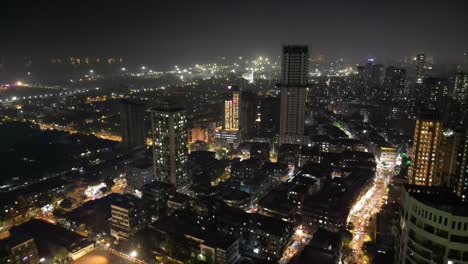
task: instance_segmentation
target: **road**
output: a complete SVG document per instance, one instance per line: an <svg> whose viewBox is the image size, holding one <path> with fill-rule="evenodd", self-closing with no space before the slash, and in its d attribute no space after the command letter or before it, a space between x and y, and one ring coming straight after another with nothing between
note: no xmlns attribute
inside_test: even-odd
<svg viewBox="0 0 468 264"><path fill-rule="evenodd" d="M309 243L312 236L301 226L303 225L299 225L299 226L295 228L293 235L285 250L283 254L283 257L277 262L280 264L284 264L289 263L290 260L297 254L303 250L305 246Z"/></svg>
<svg viewBox="0 0 468 264"><path fill-rule="evenodd" d="M353 237L350 246L353 250L353 254L343 261L346 263L368 263L368 258L364 255L363 248L364 242L365 242L371 239L367 234L367 232L371 218L376 215L384 204L387 198L387 186L389 182L392 171L391 169L385 169L378 165L376 175L373 183L366 193L363 194L353 206L348 217L348 223L352 223L355 229L352 231Z"/></svg>
<svg viewBox="0 0 468 264"><path fill-rule="evenodd" d="M112 141L116 141L120 142L122 139L120 136L112 134L106 131L102 130L100 132L84 133L81 132L73 129L67 126L62 126L55 124L49 124L41 122L37 122L34 120L28 120L38 125L39 125L40 129L43 130L49 130L47 129L67 132L73 134L78 133L86 135L93 135L97 137L98 138Z"/></svg>

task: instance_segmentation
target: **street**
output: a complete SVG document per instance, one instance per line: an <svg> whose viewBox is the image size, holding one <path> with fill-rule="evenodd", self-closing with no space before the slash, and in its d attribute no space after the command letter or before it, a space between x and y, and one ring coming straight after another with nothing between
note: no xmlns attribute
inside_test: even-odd
<svg viewBox="0 0 468 264"><path fill-rule="evenodd" d="M370 238L367 233L371 218L377 214L385 202L387 195L387 187L391 175L393 171L390 169L385 169L379 164L377 167L377 171L372 185L368 190L353 206L348 217L348 223L352 223L355 229L352 231L353 237L350 246L353 250L353 254L343 261L346 263L368 263L368 259L364 256L363 248L364 242L369 241Z"/></svg>
<svg viewBox="0 0 468 264"><path fill-rule="evenodd" d="M283 257L277 262L280 264L285 264L289 262L295 255L302 251L305 246L309 243L312 236L301 226L303 225L299 225L299 226L295 228L293 235L285 250L283 254Z"/></svg>

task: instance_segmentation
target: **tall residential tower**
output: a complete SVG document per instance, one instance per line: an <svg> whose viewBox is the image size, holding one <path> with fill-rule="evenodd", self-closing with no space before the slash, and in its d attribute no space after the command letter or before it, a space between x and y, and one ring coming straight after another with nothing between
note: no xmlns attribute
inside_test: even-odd
<svg viewBox="0 0 468 264"><path fill-rule="evenodd" d="M435 111L422 111L417 118L414 134L413 153L413 164L409 172L409 184L428 186L440 186L442 183L442 177L441 173L442 167L441 147L442 135L442 122L439 114Z"/></svg>
<svg viewBox="0 0 468 264"><path fill-rule="evenodd" d="M157 181L169 183L179 186L183 185L188 182L187 164L188 158L188 146L187 123L186 114L184 109L170 106L151 108L152 137L153 139L153 156L154 176Z"/></svg>
<svg viewBox="0 0 468 264"><path fill-rule="evenodd" d="M120 125L122 140L122 145L125 150L131 150L144 147L146 144L147 131L145 127L145 109L144 105L124 99L120 103Z"/></svg>
<svg viewBox="0 0 468 264"><path fill-rule="evenodd" d="M422 84L425 76L426 59L426 55L423 53L419 53L421 54L417 54L415 59L416 65L416 83L418 84Z"/></svg>
<svg viewBox="0 0 468 264"><path fill-rule="evenodd" d="M240 107L240 91L238 87L236 86L229 86L228 88L229 90L226 97L224 102L225 110L224 126L225 130L232 131L238 131L240 122L239 123Z"/></svg>
<svg viewBox="0 0 468 264"><path fill-rule="evenodd" d="M308 85L308 59L309 55L307 46L285 46L283 49L281 81L278 85L281 90L280 131L279 136L279 144L303 144L305 139L304 134L307 89Z"/></svg>

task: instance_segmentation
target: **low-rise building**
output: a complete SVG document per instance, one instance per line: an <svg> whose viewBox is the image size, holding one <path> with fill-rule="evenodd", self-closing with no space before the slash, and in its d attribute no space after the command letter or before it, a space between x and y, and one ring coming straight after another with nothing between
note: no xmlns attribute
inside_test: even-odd
<svg viewBox="0 0 468 264"><path fill-rule="evenodd" d="M33 238L30 236L18 232L14 235L0 241L0 263L23 264L35 264L39 263L39 257L37 247Z"/></svg>
<svg viewBox="0 0 468 264"><path fill-rule="evenodd" d="M33 238L36 244L40 258L53 259L57 257L63 261L66 260L76 260L85 255L94 249L94 241L87 240L86 238L74 232L57 225L52 224L38 219L33 219L18 226L13 227L10 232L13 238L17 233L25 234ZM64 251L68 254L66 256L62 255Z"/></svg>
<svg viewBox="0 0 468 264"><path fill-rule="evenodd" d="M150 221L149 220L148 213L144 207L143 200L142 200L130 195L125 195L116 200L112 202L111 209L111 217L110 221L111 225L111 235L118 240L127 240L134 234L139 230L148 225Z"/></svg>

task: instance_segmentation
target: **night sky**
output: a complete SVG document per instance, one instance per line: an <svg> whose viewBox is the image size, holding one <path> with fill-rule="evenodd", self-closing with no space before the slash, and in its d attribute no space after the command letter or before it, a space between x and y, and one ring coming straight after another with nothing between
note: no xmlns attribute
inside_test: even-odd
<svg viewBox="0 0 468 264"><path fill-rule="evenodd" d="M457 62L463 53L468 50L468 0L431 1L407 0L380 1L376 0L278 1L239 0L235 1L175 1L121 1L113 0L93 1L79 0L37 1L6 1L2 4L0 30L2 35L0 43L0 55L40 56L69 55L101 56L106 55L121 55L133 60L163 66L179 63L186 64L208 60L217 56L258 55L280 55L281 45L292 43L308 44L312 55L320 52L328 56L341 56L345 59L355 61L371 56L379 58L398 58L402 56L409 56L421 51L434 56L438 61Z"/></svg>

